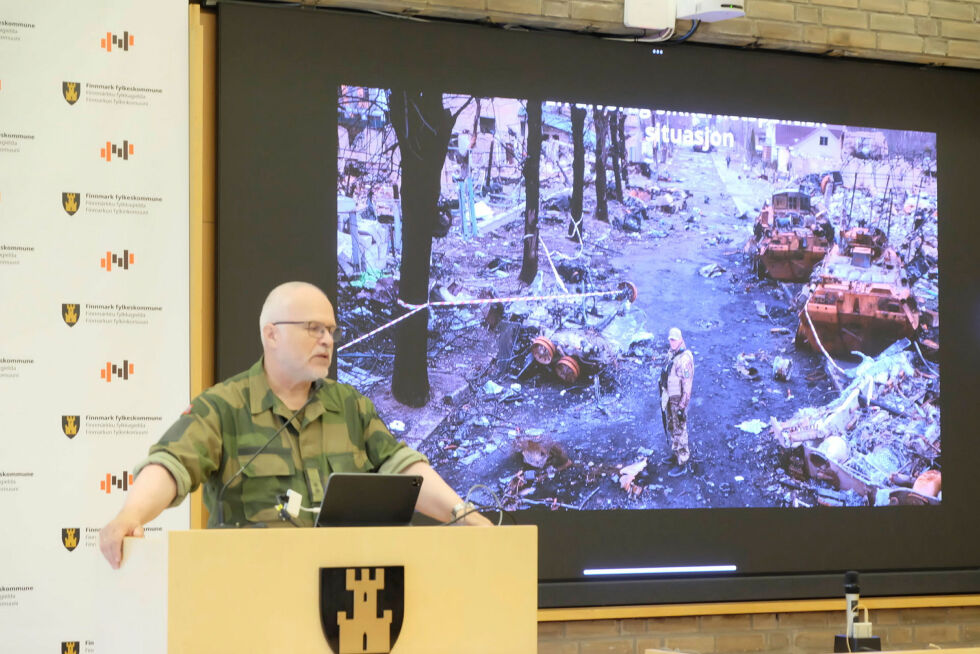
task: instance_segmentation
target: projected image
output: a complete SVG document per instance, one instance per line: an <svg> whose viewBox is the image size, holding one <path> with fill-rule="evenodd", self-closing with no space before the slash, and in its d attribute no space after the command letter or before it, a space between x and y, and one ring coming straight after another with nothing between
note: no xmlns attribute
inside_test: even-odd
<svg viewBox="0 0 980 654"><path fill-rule="evenodd" d="M371 397L396 436L423 452L446 480L462 493L477 483L492 489L508 509L591 510L676 508L931 505L941 502L936 141L929 133L521 99L344 86L338 89L338 317L346 337L337 354L338 378Z"/></svg>

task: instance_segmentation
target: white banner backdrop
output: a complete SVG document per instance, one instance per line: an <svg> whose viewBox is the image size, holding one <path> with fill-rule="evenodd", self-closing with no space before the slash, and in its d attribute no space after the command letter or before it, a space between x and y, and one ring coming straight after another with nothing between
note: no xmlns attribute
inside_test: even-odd
<svg viewBox="0 0 980 654"><path fill-rule="evenodd" d="M187 0L0 1L0 376L0 651L21 654L63 652L94 654L159 649L163 642L115 644L104 589L119 586L97 548L97 530L119 510L127 494L132 467L189 402L188 137ZM186 506L166 512L147 529L150 534L190 525Z"/></svg>

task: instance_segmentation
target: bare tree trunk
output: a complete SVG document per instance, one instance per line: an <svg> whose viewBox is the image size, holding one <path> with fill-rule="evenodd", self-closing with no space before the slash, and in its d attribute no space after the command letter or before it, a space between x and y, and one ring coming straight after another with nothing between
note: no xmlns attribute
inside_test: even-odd
<svg viewBox="0 0 980 654"><path fill-rule="evenodd" d="M539 228L538 224L540 187L540 160L542 144L542 106L539 100L528 99L527 108L527 152L523 167L526 198L523 261L519 279L526 284L530 284L534 279L538 271L538 246Z"/></svg>
<svg viewBox="0 0 980 654"><path fill-rule="evenodd" d="M612 147L612 162L615 180L616 196L616 200L623 203L623 180L624 174L623 170L624 148L622 137L624 118L618 109L612 112L610 123L610 132Z"/></svg>
<svg viewBox="0 0 980 654"><path fill-rule="evenodd" d="M441 92L392 89L389 95L391 123L397 137L401 156L402 188L402 253L399 298L408 304L422 304L427 300L433 228L437 214L436 208L440 190L440 175L446 156L453 123L451 112L443 107ZM392 393L396 400L408 406L421 407L427 402L430 390L427 366L428 311L421 311L398 325L395 336L396 350L392 383Z"/></svg>
<svg viewBox="0 0 980 654"><path fill-rule="evenodd" d="M584 124L586 113L586 109L572 106L570 113L573 145L573 171L571 209L571 220L568 231L568 236L576 239L584 235L584 222L582 218L584 186Z"/></svg>
<svg viewBox="0 0 980 654"><path fill-rule="evenodd" d="M494 152L496 144L495 137L495 129L491 136L491 140L489 148L488 160L484 186L484 197L489 197L492 179L492 169L494 161Z"/></svg>
<svg viewBox="0 0 980 654"><path fill-rule="evenodd" d="M593 120L596 138L595 159L595 176L596 202L595 219L604 222L609 222L607 201L606 164L607 151L606 138L609 132L609 117L605 110L593 108Z"/></svg>
<svg viewBox="0 0 980 654"><path fill-rule="evenodd" d="M482 113L482 98L474 97L476 104L474 115L472 131L472 139L469 152L468 160L471 166L467 173L468 175L475 171L471 169L478 164L478 160L473 155L476 149L480 132L480 121Z"/></svg>

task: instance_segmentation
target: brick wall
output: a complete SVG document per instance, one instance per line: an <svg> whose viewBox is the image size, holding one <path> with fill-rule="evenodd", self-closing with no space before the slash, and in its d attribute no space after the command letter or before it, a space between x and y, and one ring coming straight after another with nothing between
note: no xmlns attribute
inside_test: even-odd
<svg viewBox="0 0 980 654"><path fill-rule="evenodd" d="M786 654L826 653L833 651L833 636L843 631L843 610L811 612L689 616L639 619L539 622L538 654L643 654L646 649L663 649L691 653L763 652ZM883 649L899 650L980 646L980 606L873 610L869 614L874 634L882 638Z"/></svg>
<svg viewBox="0 0 980 654"><path fill-rule="evenodd" d="M745 0L746 17L701 25L691 41L897 61L955 66L980 69L980 0ZM622 26L624 0L301 0L306 4L364 9L499 23L623 34L639 34ZM676 27L681 34L689 28L690 22L680 21Z"/></svg>

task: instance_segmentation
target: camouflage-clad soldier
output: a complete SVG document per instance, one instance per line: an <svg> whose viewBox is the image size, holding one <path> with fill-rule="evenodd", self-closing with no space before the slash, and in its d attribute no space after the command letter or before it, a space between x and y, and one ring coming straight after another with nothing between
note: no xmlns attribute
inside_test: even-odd
<svg viewBox="0 0 980 654"><path fill-rule="evenodd" d="M690 455L688 444L687 419L687 411L691 398L694 369L693 353L687 350L680 329L674 327L669 330L668 338L670 351L661 373L661 405L666 417L666 425L670 436L673 455L667 460L676 464L668 473L672 477L680 476L687 472Z"/></svg>
<svg viewBox="0 0 980 654"><path fill-rule="evenodd" d="M243 525L259 522L278 523L277 496L291 488L301 494L303 507L316 506L322 498L325 479L332 472L360 471L417 474L424 478L417 505L419 512L447 522L469 509L419 453L396 441L378 416L372 402L347 385L324 379L330 368L336 323L331 303L318 287L300 282L290 282L274 288L264 303L259 322L264 356L248 370L204 391L151 449L148 457L136 469L137 476L121 511L100 532L100 548L112 567L120 567L122 538L142 535L142 526L203 484L205 504L211 513L208 526L216 526L217 493L296 411L300 411L281 433L225 490L222 502L226 524ZM473 512L459 520L467 524L489 525L485 517ZM300 519L309 526L313 520L301 511Z"/></svg>
<svg viewBox="0 0 980 654"><path fill-rule="evenodd" d="M225 523L236 524L280 521L274 505L284 485L302 494L302 506L317 506L323 498L323 485L331 472L368 472L397 473L415 462L427 462L424 456L395 440L378 416L372 402L347 385L328 380L315 392L317 398L280 434L279 441L264 449L245 469L242 481L231 484L223 495ZM152 448L148 457L134 469L136 474L151 462L164 466L177 483L177 494L170 506L177 506L191 490L204 483L204 502L210 511L208 527L217 526L216 502L218 492L293 413L269 388L261 359L248 370L203 392ZM302 512L297 520L312 527L314 514Z"/></svg>

